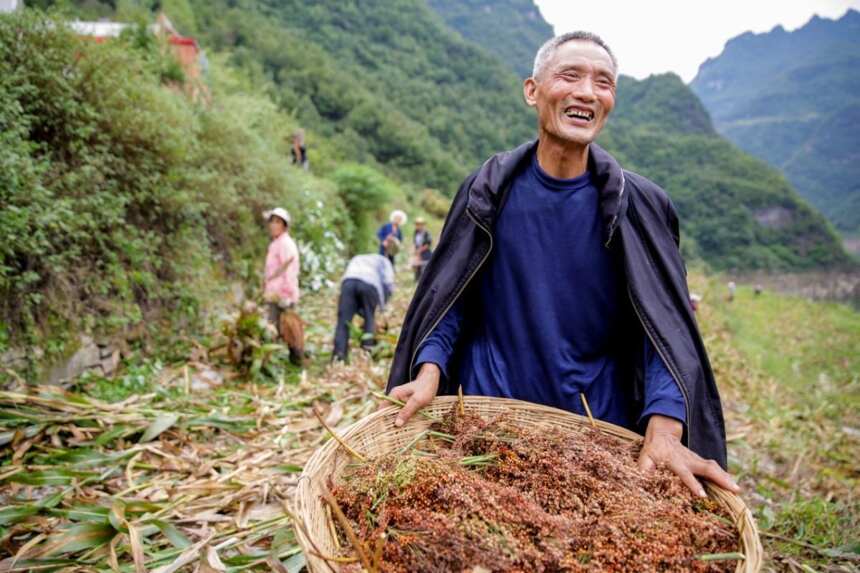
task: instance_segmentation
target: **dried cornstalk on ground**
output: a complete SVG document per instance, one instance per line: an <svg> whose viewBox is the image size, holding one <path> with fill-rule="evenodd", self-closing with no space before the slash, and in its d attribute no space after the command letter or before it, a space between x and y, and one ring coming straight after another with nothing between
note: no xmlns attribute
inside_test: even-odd
<svg viewBox="0 0 860 573"><path fill-rule="evenodd" d="M381 389L387 366L355 351L349 364L328 365L319 358L291 382L254 383L244 381L230 363L179 363L163 370L153 385L158 391L111 404L91 398L84 383L76 393L56 387L23 386L0 394L0 571L155 571L159 573L230 570L299 571L304 560L294 539L288 504L305 460L328 437L313 412L319 410L327 426L343 428L377 408L370 393ZM317 351L331 344L334 293L303 298L303 317L309 322L308 341ZM201 393L194 392L193 370L216 369L226 382ZM399 292L394 302L400 317L408 299L408 291ZM205 352L195 360L212 359L212 353Z"/></svg>
<svg viewBox="0 0 860 573"><path fill-rule="evenodd" d="M636 469L636 452L629 445L589 427L579 432L523 430L500 418L488 423L471 414L461 415L454 410L407 450L351 466L332 488L334 496L359 540L360 549L379 571L465 571L477 566L493 571L734 571L740 539L730 519L714 502L696 499L677 478L665 471L646 476ZM352 554L353 547L339 526L345 553Z"/></svg>
<svg viewBox="0 0 860 573"><path fill-rule="evenodd" d="M35 387L0 393L0 553L0 571L29 571L52 565L78 570L109 570L112 565L137 570L190 571L201 559L235 569L271 570L272 562L287 563L300 551L294 541L287 504L304 461L327 437L312 411L320 408L328 426L348 425L376 408L369 396L383 369L358 355L350 366L338 365L324 371L319 379L269 386L231 383L203 396L185 394L182 370L164 389L168 396L141 395L122 403L110 404L53 387ZM292 563L299 566L300 554Z"/></svg>

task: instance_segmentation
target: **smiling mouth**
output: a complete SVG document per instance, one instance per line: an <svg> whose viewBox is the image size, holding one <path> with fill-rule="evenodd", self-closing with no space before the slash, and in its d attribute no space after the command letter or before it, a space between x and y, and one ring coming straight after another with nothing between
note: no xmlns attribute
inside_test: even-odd
<svg viewBox="0 0 860 573"><path fill-rule="evenodd" d="M594 112L589 110L585 110L571 107L565 109L564 112L565 116L572 119L577 119L589 122L594 119Z"/></svg>

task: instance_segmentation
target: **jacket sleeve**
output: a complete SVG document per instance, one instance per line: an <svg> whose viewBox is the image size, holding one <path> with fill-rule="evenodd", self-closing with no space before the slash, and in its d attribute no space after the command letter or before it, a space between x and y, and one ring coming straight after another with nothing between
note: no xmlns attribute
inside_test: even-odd
<svg viewBox="0 0 860 573"><path fill-rule="evenodd" d="M680 230L679 219L672 200L667 197L666 212L666 217L667 225L676 245L678 249L678 255L681 260L681 263L685 278L687 275L687 267L682 255L680 253Z"/></svg>
<svg viewBox="0 0 860 573"><path fill-rule="evenodd" d="M470 174L462 183L454 197L436 246L414 294L403 323L389 374L386 392L399 385L409 382L412 377L411 367L413 355L417 355L417 350L425 333L429 330L434 319L432 312L435 306L441 304L442 293L451 286L446 278L449 274L442 271L449 262L449 255L456 247L462 233L470 188L480 169Z"/></svg>
<svg viewBox="0 0 860 573"><path fill-rule="evenodd" d="M667 199L666 214L667 224L675 242L676 246L680 247L680 235L679 220L673 204L670 199Z"/></svg>

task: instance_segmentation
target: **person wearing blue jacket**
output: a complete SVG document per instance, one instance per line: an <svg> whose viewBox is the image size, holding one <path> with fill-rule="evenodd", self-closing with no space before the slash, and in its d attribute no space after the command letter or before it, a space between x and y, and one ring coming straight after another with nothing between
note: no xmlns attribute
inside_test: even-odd
<svg viewBox="0 0 860 573"><path fill-rule="evenodd" d="M379 242L379 254L386 257L394 266L396 254L398 253L403 241L402 226L407 222L407 214L401 210L396 210L391 213L389 222L380 227L377 233L377 238Z"/></svg>

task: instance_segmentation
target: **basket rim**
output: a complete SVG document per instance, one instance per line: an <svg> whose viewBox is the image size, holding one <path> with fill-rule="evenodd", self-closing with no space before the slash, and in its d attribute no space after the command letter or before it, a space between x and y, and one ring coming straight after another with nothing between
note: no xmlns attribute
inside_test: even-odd
<svg viewBox="0 0 860 573"><path fill-rule="evenodd" d="M327 478L326 471L342 449L337 440L329 439L318 448L305 464L292 497L292 508L296 538L305 554L309 571L317 572L330 571L335 573L340 570L318 548L312 537L310 527L312 516L324 506L320 498L311 490L314 483ZM711 482L703 482L708 493L733 516L745 559L739 562L735 573L756 573L761 569L764 555L756 522L746 503L737 495ZM620 426L556 408L514 399L479 396L463 396L465 408L477 410L482 415L481 405L493 404L525 413L539 413L566 418L575 425L585 426L592 425L605 432L627 441L642 442L643 436ZM377 436L396 431L411 431L417 435L421 426L429 423L426 419L422 420L422 412L449 408L460 399L456 396L439 396L401 427L397 428L392 424L401 407L392 405L384 407L354 422L338 433L338 438L353 448L356 444L350 440L363 431L382 421L390 421L383 431L376 431ZM548 425L536 419L537 424Z"/></svg>

